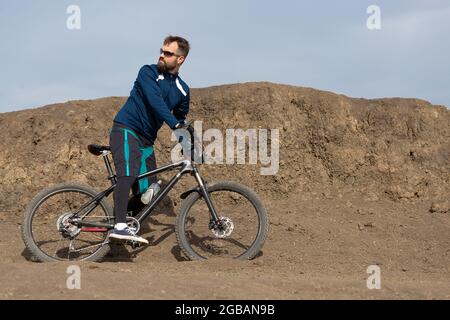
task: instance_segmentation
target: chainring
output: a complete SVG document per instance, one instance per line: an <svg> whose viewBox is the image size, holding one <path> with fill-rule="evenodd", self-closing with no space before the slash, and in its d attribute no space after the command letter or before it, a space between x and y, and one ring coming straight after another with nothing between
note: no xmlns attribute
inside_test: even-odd
<svg viewBox="0 0 450 320"><path fill-rule="evenodd" d="M126 220L126 222L129 228L131 228L134 232L136 234L138 233L140 229L140 225L139 221L135 218L130 216L128 216Z"/></svg>

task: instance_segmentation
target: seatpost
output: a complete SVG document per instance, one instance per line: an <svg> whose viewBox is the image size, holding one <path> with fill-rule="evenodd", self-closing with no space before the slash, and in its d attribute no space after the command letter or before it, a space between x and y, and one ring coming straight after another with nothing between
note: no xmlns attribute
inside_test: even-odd
<svg viewBox="0 0 450 320"><path fill-rule="evenodd" d="M113 173L111 166L108 155L112 152L108 151L104 150L103 152L102 150L102 154L104 161L106 167L108 172L108 179L111 180L112 185L116 184L117 182L117 180L114 174Z"/></svg>

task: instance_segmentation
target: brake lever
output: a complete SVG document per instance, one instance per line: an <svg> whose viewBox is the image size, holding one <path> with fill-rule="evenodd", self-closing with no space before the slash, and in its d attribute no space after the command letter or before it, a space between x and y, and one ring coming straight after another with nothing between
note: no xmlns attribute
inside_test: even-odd
<svg viewBox="0 0 450 320"><path fill-rule="evenodd" d="M189 121L184 123L187 127L191 126L194 121L195 120L189 120Z"/></svg>

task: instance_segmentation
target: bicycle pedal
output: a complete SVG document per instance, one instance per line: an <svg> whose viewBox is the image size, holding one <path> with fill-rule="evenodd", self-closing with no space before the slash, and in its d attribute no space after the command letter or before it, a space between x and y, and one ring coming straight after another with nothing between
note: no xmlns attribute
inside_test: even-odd
<svg viewBox="0 0 450 320"><path fill-rule="evenodd" d="M134 249L141 247L142 244L136 241L127 241L126 244L131 246Z"/></svg>

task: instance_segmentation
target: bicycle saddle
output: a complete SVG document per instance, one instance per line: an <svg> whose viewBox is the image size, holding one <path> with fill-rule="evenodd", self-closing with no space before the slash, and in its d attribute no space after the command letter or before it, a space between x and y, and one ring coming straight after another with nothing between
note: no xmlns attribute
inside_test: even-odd
<svg viewBox="0 0 450 320"><path fill-rule="evenodd" d="M101 155L102 153L102 151L111 151L110 146L104 146L95 144L92 144L88 145L88 151L93 154L97 156Z"/></svg>

